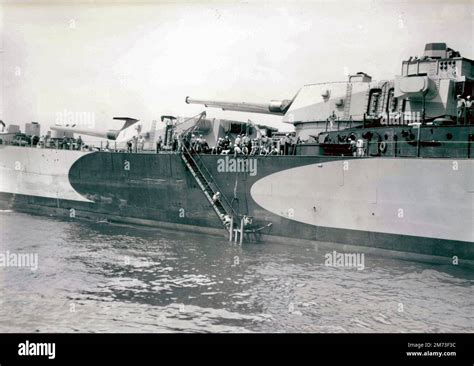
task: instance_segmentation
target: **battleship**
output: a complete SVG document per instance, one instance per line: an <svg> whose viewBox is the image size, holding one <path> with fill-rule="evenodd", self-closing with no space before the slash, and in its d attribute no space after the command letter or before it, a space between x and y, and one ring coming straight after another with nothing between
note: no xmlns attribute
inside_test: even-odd
<svg viewBox="0 0 474 366"><path fill-rule="evenodd" d="M293 98L265 103L235 103L185 97L185 103L246 113L279 115L284 122L294 125L294 134L282 134L275 129L249 120L245 122L211 118L204 112L190 118L164 116L146 132L135 130L143 145L118 146L116 141L123 131L133 129L138 120L128 117L117 117L124 123L121 129L106 131L77 130L74 126L53 126L45 137L40 136L38 123L23 134L14 126L0 135L0 207L22 212L142 225L225 236L231 241L273 243L331 243L342 250L354 246L416 258L430 258L451 263L454 257L461 262L474 262L474 115L470 98L473 92L474 74L473 62L442 43L428 43L422 56L412 57L402 62L400 75L391 80L373 81L369 73L359 72L340 82L326 82L304 85ZM78 134L103 137L107 148L78 143Z"/></svg>

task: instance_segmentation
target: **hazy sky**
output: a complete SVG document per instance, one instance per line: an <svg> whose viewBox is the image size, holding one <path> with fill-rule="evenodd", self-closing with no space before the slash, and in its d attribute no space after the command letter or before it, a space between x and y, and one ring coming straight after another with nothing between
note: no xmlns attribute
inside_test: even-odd
<svg viewBox="0 0 474 366"><path fill-rule="evenodd" d="M405 2L353 1L282 2L278 1L252 2L231 1L223 2L198 1L192 2L122 2L118 4L98 1L80 2L3 2L1 10L2 87L0 118L9 123L23 124L30 121L39 121L43 125L54 124L59 114L65 111L93 115L98 128L118 126L111 121L113 116L133 116L147 123L163 114L191 116L203 110L203 106L184 104L185 96L218 100L266 102L272 99L292 98L302 85L317 82L346 80L345 72L365 71L377 79L392 78L400 72L402 58L422 54L425 42L445 42L466 57L473 58L473 3L469 1L409 1ZM210 109L207 116L259 121L290 129L278 117L236 113Z"/></svg>

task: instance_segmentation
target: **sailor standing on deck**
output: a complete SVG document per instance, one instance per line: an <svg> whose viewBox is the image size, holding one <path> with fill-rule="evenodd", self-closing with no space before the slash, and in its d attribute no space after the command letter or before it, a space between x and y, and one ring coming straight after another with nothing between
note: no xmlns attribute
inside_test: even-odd
<svg viewBox="0 0 474 366"><path fill-rule="evenodd" d="M288 132L285 136L284 141L284 155L289 155L291 142L291 138L289 133Z"/></svg>
<svg viewBox="0 0 474 366"><path fill-rule="evenodd" d="M76 142L77 144L77 150L82 150L83 141L81 136L79 136Z"/></svg>
<svg viewBox="0 0 474 366"><path fill-rule="evenodd" d="M472 117L472 110L473 102L471 101L471 97L469 94L466 98L465 105L465 114L464 112L465 117L464 118L465 124L470 124L470 121Z"/></svg>
<svg viewBox="0 0 474 366"><path fill-rule="evenodd" d="M283 135L278 141L277 146L278 153L279 155L283 155L284 153L284 147L285 139Z"/></svg>
<svg viewBox="0 0 474 366"><path fill-rule="evenodd" d="M225 150L229 149L230 145L230 138L226 135L223 141L223 150Z"/></svg>
<svg viewBox="0 0 474 366"><path fill-rule="evenodd" d="M156 150L157 152L161 151L162 139L162 138L163 137L159 136L156 142Z"/></svg>
<svg viewBox="0 0 474 366"><path fill-rule="evenodd" d="M234 156L236 156L242 154L242 150L240 146L239 146L240 144L235 143L234 150Z"/></svg>
<svg viewBox="0 0 474 366"><path fill-rule="evenodd" d="M191 134L190 145L191 151L194 151L196 148L197 140L195 134Z"/></svg>
<svg viewBox="0 0 474 366"><path fill-rule="evenodd" d="M138 141L138 149L139 151L143 151L144 149L145 140L143 136L144 135L140 135Z"/></svg>
<svg viewBox="0 0 474 366"><path fill-rule="evenodd" d="M132 141L132 149L135 154L137 152L137 148L138 142L137 136L133 136Z"/></svg>
<svg viewBox="0 0 474 366"><path fill-rule="evenodd" d="M356 140L356 155L357 157L361 157L365 156L365 144L363 139L361 138L360 138Z"/></svg>
<svg viewBox="0 0 474 366"><path fill-rule="evenodd" d="M461 95L457 95L457 124L460 124L464 123L462 122L464 114L465 106L466 108L466 103L464 99L460 97L462 96Z"/></svg>
<svg viewBox="0 0 474 366"><path fill-rule="evenodd" d="M174 133L172 139L172 151L177 151L178 149L179 144L178 141L178 137L176 133Z"/></svg>
<svg viewBox="0 0 474 366"><path fill-rule="evenodd" d="M247 134L242 137L242 150L245 155L248 155L250 152L251 148L250 141L251 141L249 136Z"/></svg>
<svg viewBox="0 0 474 366"><path fill-rule="evenodd" d="M295 153L295 140L293 136L289 134L288 135L288 155L294 155Z"/></svg>
<svg viewBox="0 0 474 366"><path fill-rule="evenodd" d="M235 147L239 147L240 149L241 140L241 136L239 135L238 134L235 140L234 145Z"/></svg>
<svg viewBox="0 0 474 366"><path fill-rule="evenodd" d="M217 143L217 147L216 145L214 153L217 154L221 154L222 151L224 146L224 139L220 137L219 136Z"/></svg>
<svg viewBox="0 0 474 366"><path fill-rule="evenodd" d="M205 141L202 134L201 133L197 139L196 144L196 149L198 153L203 153L204 151L204 141Z"/></svg>

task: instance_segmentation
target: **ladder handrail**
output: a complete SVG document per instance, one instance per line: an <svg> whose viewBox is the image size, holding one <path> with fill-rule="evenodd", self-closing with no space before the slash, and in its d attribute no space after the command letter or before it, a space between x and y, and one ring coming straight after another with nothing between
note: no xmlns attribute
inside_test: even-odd
<svg viewBox="0 0 474 366"><path fill-rule="evenodd" d="M237 217L240 216L234 209L228 199L223 193L221 189L210 172L207 168L205 164L200 155L196 151L196 155L199 158L202 165L211 179L211 181L215 186L219 193L220 192L225 202L232 212L233 215ZM187 129L182 132L181 137L181 144L188 154L192 159L202 175L205 177L194 158L193 158L191 153L187 147L186 149L186 145L183 140L183 136L184 136L190 133L195 129L202 118L206 116L205 110L201 115L198 120L194 125Z"/></svg>
<svg viewBox="0 0 474 366"><path fill-rule="evenodd" d="M215 179L211 173L207 168L207 167L200 154L196 152L195 156L197 156L202 164L202 165L206 172L209 176L211 178L211 182L215 185L216 188L221 194L226 203L232 211L235 216L239 216L232 206L225 194L224 194L215 180Z"/></svg>
<svg viewBox="0 0 474 366"><path fill-rule="evenodd" d="M209 194L206 190L203 182L200 181L198 182L201 187L202 188L204 189L206 196L212 199ZM184 158L185 162L188 167L191 167L191 165L187 159L188 158ZM197 176L196 172L194 171L192 172L194 176ZM205 180L204 175L201 174ZM204 182L204 183L208 183L209 182ZM198 170L199 172L199 169Z"/></svg>
<svg viewBox="0 0 474 366"><path fill-rule="evenodd" d="M198 156L201 162L203 167L206 171L209 176L212 183L220 193L226 204L229 208L234 216L237 217L239 216L230 203L227 198L218 185L212 175L207 168L204 162L200 156L196 152L196 156ZM207 180L206 176L203 173L201 169L196 161L193 157L190 151L185 145L186 144L182 143L182 146L187 154L192 159L195 164L196 167L203 177ZM207 181L207 182L209 186L210 181Z"/></svg>
<svg viewBox="0 0 474 366"><path fill-rule="evenodd" d="M204 184L201 181L197 176L196 172L192 169L191 165L187 159L183 154L182 156L183 160L188 168L190 169L194 177L195 178L204 194L218 216L222 224L224 225L225 229L231 231L232 227L228 227L223 218L221 215L223 214L219 209L215 202L214 202L205 188ZM225 211L225 209L221 204L221 206Z"/></svg>

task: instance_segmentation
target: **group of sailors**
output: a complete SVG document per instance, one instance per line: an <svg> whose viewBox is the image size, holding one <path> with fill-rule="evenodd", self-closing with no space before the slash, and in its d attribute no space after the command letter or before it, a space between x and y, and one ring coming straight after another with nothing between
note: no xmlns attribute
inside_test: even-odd
<svg viewBox="0 0 474 366"><path fill-rule="evenodd" d="M54 148L64 150L83 150L86 146L83 141L81 135L76 139L72 137L65 136L61 138L52 138L50 134L40 136L31 136L31 142L32 146L39 148Z"/></svg>
<svg viewBox="0 0 474 366"><path fill-rule="evenodd" d="M203 135L189 134L174 135L169 146L165 147L161 136L159 136L156 142L156 151L169 150L176 152L182 152L184 148L193 152L205 154L238 155L247 155L251 156L258 155L293 155L296 151L296 145L300 141L294 139L289 133L278 139L273 138L263 135L252 139L248 134L237 134L232 142L228 134L227 136L218 138L215 146L210 147ZM90 150L91 147L85 144L80 136L76 139L64 136L63 138L58 139L45 135L38 138L34 145L39 148L53 147L58 149L71 150ZM143 152L145 145L145 137L141 136L134 136L126 142L126 151L133 153ZM111 151L108 139L103 147L102 143L99 150L104 151Z"/></svg>
<svg viewBox="0 0 474 366"><path fill-rule="evenodd" d="M191 137L185 144L188 143L187 148L192 150L198 153L209 153L211 149L209 145L202 135L197 136L194 134L192 134Z"/></svg>
<svg viewBox="0 0 474 366"><path fill-rule="evenodd" d="M65 136L62 138L53 138L49 135L44 135L38 138L38 142L34 145L38 148L53 148L63 150L93 151L116 151L116 148L110 148L110 140L106 140L105 143L101 142L99 147L92 145L86 144L83 140L81 135L77 139Z"/></svg>
<svg viewBox="0 0 474 366"><path fill-rule="evenodd" d="M214 147L210 147L203 135L188 134L183 137L176 136L177 143L172 143L172 151L183 151L183 146L188 150L199 153L203 153L225 155L247 155L251 156L260 155L266 156L269 155L293 155L296 151L296 145L300 141L293 139L289 133L276 140L264 135L252 139L248 134L237 134L233 142L227 134L225 137L219 137ZM176 140L173 137L173 142Z"/></svg>
<svg viewBox="0 0 474 366"><path fill-rule="evenodd" d="M144 136L140 135L141 136L133 136L132 139L128 140L126 146L127 144L127 151L129 152L133 152L137 153L138 152L142 152L144 149L145 144L145 140Z"/></svg>

